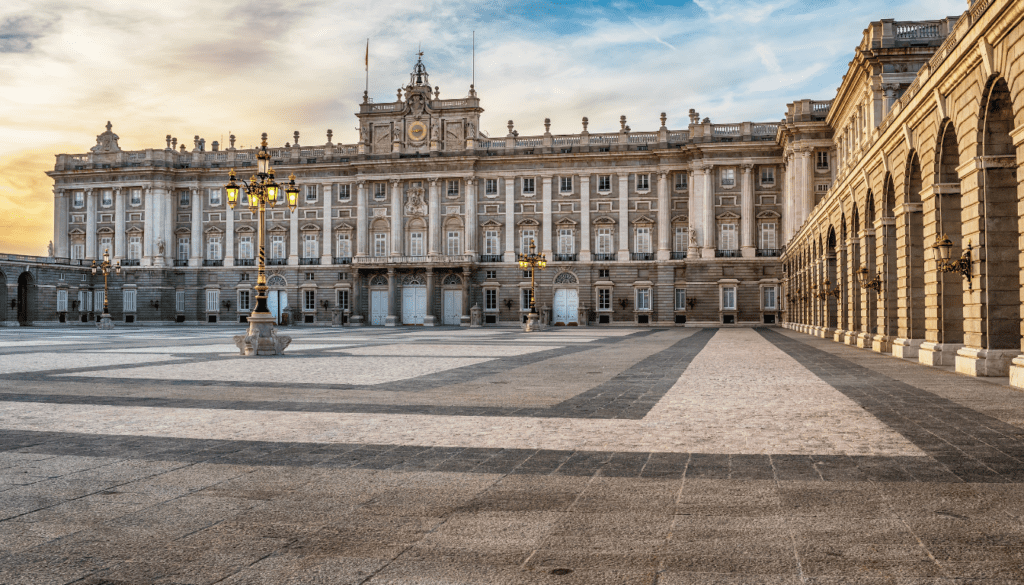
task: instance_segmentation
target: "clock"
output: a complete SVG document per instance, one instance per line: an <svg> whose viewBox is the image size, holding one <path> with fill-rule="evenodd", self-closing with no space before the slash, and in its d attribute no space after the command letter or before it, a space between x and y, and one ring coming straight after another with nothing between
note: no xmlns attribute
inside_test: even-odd
<svg viewBox="0 0 1024 585"><path fill-rule="evenodd" d="M413 121L408 128L408 137L413 141L423 141L427 135L427 129L425 124L421 121Z"/></svg>

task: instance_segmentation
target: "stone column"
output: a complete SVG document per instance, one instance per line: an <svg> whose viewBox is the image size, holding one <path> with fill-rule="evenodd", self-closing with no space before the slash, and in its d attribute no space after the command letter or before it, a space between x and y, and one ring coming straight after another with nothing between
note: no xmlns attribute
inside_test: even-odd
<svg viewBox="0 0 1024 585"><path fill-rule="evenodd" d="M787 244L791 238L793 233L793 207L791 183L791 173L792 165L790 162L790 157L787 155L782 166L782 219L780 227L781 241L777 243L780 247Z"/></svg>
<svg viewBox="0 0 1024 585"><path fill-rule="evenodd" d="M542 179L542 231L541 240L538 252L544 253L549 261L552 260L552 225L553 221L552 214L552 176L544 176Z"/></svg>
<svg viewBox="0 0 1024 585"><path fill-rule="evenodd" d="M669 195L668 180L668 173L664 171L658 172L658 196L657 227L658 241L657 260L669 260L671 257L671 204Z"/></svg>
<svg viewBox="0 0 1024 585"><path fill-rule="evenodd" d="M515 230L516 232L515 217L514 188L515 177L507 177L504 179L505 189L505 241L504 262L515 262Z"/></svg>
<svg viewBox="0 0 1024 585"><path fill-rule="evenodd" d="M630 260L629 245L630 228L629 219L628 186L628 174L619 174L618 198L619 214L618 224L619 232L619 240L618 261L622 262Z"/></svg>
<svg viewBox="0 0 1024 585"><path fill-rule="evenodd" d="M472 276L468 266L463 266L462 283L462 312L460 320L460 326L469 326L470 322L470 293L472 289L470 285Z"/></svg>
<svg viewBox="0 0 1024 585"><path fill-rule="evenodd" d="M235 211L225 204L226 221L224 239L224 267L234 266L234 254L236 242L235 239L236 235L234 225Z"/></svg>
<svg viewBox="0 0 1024 585"><path fill-rule="evenodd" d="M591 259L591 241L592 237L590 223L590 174L584 174L580 176L581 204L580 210L581 214L580 233L580 248L579 261L588 263Z"/></svg>
<svg viewBox="0 0 1024 585"><path fill-rule="evenodd" d="M322 184L323 199L322 244L321 265L330 265L333 261L333 244L334 240L333 231L333 212L332 208L334 196L332 184Z"/></svg>
<svg viewBox="0 0 1024 585"><path fill-rule="evenodd" d="M715 258L716 245L715 191L713 167L710 165L705 165L704 182L704 237L702 257L707 258Z"/></svg>
<svg viewBox="0 0 1024 585"><path fill-rule="evenodd" d="M687 214L688 218L688 240L687 257L691 259L699 256L699 240L704 237L703 231L704 171L702 166L696 165L692 171L689 185L690 189Z"/></svg>
<svg viewBox="0 0 1024 585"><path fill-rule="evenodd" d="M300 209L297 207L295 211L289 211L289 244L288 265L299 265L299 215Z"/></svg>
<svg viewBox="0 0 1024 585"><path fill-rule="evenodd" d="M388 315L386 316L385 327L392 327L396 326L398 319L397 320L396 302L397 288L395 268L390 266L388 269Z"/></svg>
<svg viewBox="0 0 1024 585"><path fill-rule="evenodd" d="M441 215L438 182L437 178L428 179L429 185L428 195L429 199L428 208L429 219L428 226L428 254L431 256L438 256L440 248L440 235L441 227L440 223Z"/></svg>
<svg viewBox="0 0 1024 585"><path fill-rule="evenodd" d="M155 196L155 189L147 186L143 189L144 201L144 221L143 252L143 260L142 265L150 266L153 265L153 258L155 246L155 227L154 216L156 215Z"/></svg>
<svg viewBox="0 0 1024 585"><path fill-rule="evenodd" d="M436 322L433 312L434 306L434 275L432 267L428 266L426 269L426 307L424 321L424 326L434 326Z"/></svg>
<svg viewBox="0 0 1024 585"><path fill-rule="evenodd" d="M115 225L114 248L114 259L119 261L125 258L125 233L126 227L124 189L120 187L116 187L114 191L115 197Z"/></svg>
<svg viewBox="0 0 1024 585"><path fill-rule="evenodd" d="M70 254L68 230L69 218L69 199L67 191L63 189L56 190L55 205L55 219L54 226L55 232L54 236L55 256L65 258L69 258Z"/></svg>
<svg viewBox="0 0 1024 585"><path fill-rule="evenodd" d="M800 155L802 171L801 181L802 193L801 191L802 212L799 224L802 224L810 215L815 203L815 195L813 175L814 171L813 150L808 148L801 151Z"/></svg>
<svg viewBox="0 0 1024 585"><path fill-rule="evenodd" d="M367 254L368 225L367 220L367 201L366 184L362 181L357 182L357 199L356 256L364 258Z"/></svg>
<svg viewBox="0 0 1024 585"><path fill-rule="evenodd" d="M97 195L95 190L91 189L86 189L86 230L85 253L85 258L89 260L93 260L97 258Z"/></svg>
<svg viewBox="0 0 1024 585"><path fill-rule="evenodd" d="M353 280L351 305L350 322L352 326L362 326L364 323L364 316L362 312L362 298L361 275L358 269L354 269L352 273Z"/></svg>
<svg viewBox="0 0 1024 585"><path fill-rule="evenodd" d="M745 163L742 167L741 188L741 253L743 257L755 257L755 212L752 174L753 166Z"/></svg>
<svg viewBox="0 0 1024 585"><path fill-rule="evenodd" d="M175 219L174 210L173 192L169 189L165 189L162 198L163 202L162 221L162 237L165 243L163 261L165 266L173 265L172 261L174 248L174 223Z"/></svg>
<svg viewBox="0 0 1024 585"><path fill-rule="evenodd" d="M465 225L465 236L466 240L464 249L464 253L472 256L474 261L476 260L477 242L477 230L478 226L477 213L477 191L476 193L478 179L475 177L469 177L466 181L467 185L466 194L466 206L464 215Z"/></svg>
<svg viewBox="0 0 1024 585"><path fill-rule="evenodd" d="M876 292L870 289L863 289L860 295L861 303L861 332L858 337L857 347L871 349L874 335L876 316L872 311L873 306L872 295L878 296ZM874 277L876 271L874 259L875 252L873 228L867 228L860 231L860 266L867 268L869 279ZM866 224L870 218L864 218Z"/></svg>
<svg viewBox="0 0 1024 585"><path fill-rule="evenodd" d="M191 191L191 204L192 208L191 221L191 252L189 265L195 267L202 266L203 252L203 235L202 226L203 204L203 197L198 189L193 188ZM229 246L227 243L233 235L229 232L225 236L225 247Z"/></svg>
<svg viewBox="0 0 1024 585"><path fill-rule="evenodd" d="M391 179L390 185L392 201L391 210L391 256L402 256L404 252L404 245L402 225L403 198L400 181L396 179Z"/></svg>

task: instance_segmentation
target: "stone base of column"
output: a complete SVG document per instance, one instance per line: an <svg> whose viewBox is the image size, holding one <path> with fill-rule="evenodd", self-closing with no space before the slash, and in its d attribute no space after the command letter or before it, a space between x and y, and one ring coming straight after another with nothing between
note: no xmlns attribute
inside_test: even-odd
<svg viewBox="0 0 1024 585"><path fill-rule="evenodd" d="M364 321L364 317L361 315L352 315L350 321L350 326L355 327L360 327L365 325Z"/></svg>
<svg viewBox="0 0 1024 585"><path fill-rule="evenodd" d="M918 360L921 364L933 366L954 366L956 355L958 350L965 346L962 344L942 344L930 342L923 342L919 349L918 356Z"/></svg>
<svg viewBox="0 0 1024 585"><path fill-rule="evenodd" d="M511 263L516 261L516 253L513 251L506 251L504 254L504 259L503 257L504 262L506 262Z"/></svg>
<svg viewBox="0 0 1024 585"><path fill-rule="evenodd" d="M846 331L841 329L836 329L833 334L832 338L834 342L842 343L846 334Z"/></svg>
<svg viewBox="0 0 1024 585"><path fill-rule="evenodd" d="M114 329L114 325L109 314L103 313L99 322L97 322L97 328L101 330L110 330Z"/></svg>
<svg viewBox="0 0 1024 585"><path fill-rule="evenodd" d="M529 313L525 322L523 323L522 328L523 332L535 332L544 330L539 315L535 313Z"/></svg>
<svg viewBox="0 0 1024 585"><path fill-rule="evenodd" d="M581 250L579 253L579 262L591 262L591 250Z"/></svg>
<svg viewBox="0 0 1024 585"><path fill-rule="evenodd" d="M397 326L398 322L398 317L388 315L385 320L385 327L393 327Z"/></svg>
<svg viewBox="0 0 1024 585"><path fill-rule="evenodd" d="M919 357L919 350L924 340L916 339L897 338L892 343L892 353L895 357L909 359L915 359Z"/></svg>
<svg viewBox="0 0 1024 585"><path fill-rule="evenodd" d="M1012 360L1009 370L1010 384L1012 386L1020 388L1024 388L1024 355L1019 355Z"/></svg>
<svg viewBox="0 0 1024 585"><path fill-rule="evenodd" d="M957 353L955 360L955 368L958 373L979 377L1001 377L1009 375L1011 361L1020 354L1020 350L991 350L967 347L962 347Z"/></svg>
<svg viewBox="0 0 1024 585"><path fill-rule="evenodd" d="M821 327L823 328L819 328L819 337L826 339L833 339L835 335L835 329L830 328L826 327Z"/></svg>
<svg viewBox="0 0 1024 585"><path fill-rule="evenodd" d="M707 247L701 249L701 258L715 258L715 248L705 248Z"/></svg>
<svg viewBox="0 0 1024 585"><path fill-rule="evenodd" d="M868 349L872 349L872 343L874 335L870 333L861 333L857 335L856 346L859 348Z"/></svg>
<svg viewBox="0 0 1024 585"><path fill-rule="evenodd" d="M852 346L856 346L856 343L859 336L859 333L855 331L847 331L844 335L842 342L847 345Z"/></svg>
<svg viewBox="0 0 1024 585"><path fill-rule="evenodd" d="M872 340L871 349L877 353L891 353L892 349L892 339L885 335L874 335Z"/></svg>
<svg viewBox="0 0 1024 585"><path fill-rule="evenodd" d="M277 334L275 317L269 313L252 313L248 319L248 329L246 334L234 336L234 341L242 356L255 356L284 355L284 351L291 341L291 337Z"/></svg>
<svg viewBox="0 0 1024 585"><path fill-rule="evenodd" d="M655 258L659 261L666 261L670 260L671 256L671 252L668 250L658 250Z"/></svg>
<svg viewBox="0 0 1024 585"><path fill-rule="evenodd" d="M195 257L189 259L188 264L191 267L201 267L202 265L202 258Z"/></svg>
<svg viewBox="0 0 1024 585"><path fill-rule="evenodd" d="M424 317L424 326L432 327L436 325L436 317L432 315L429 315Z"/></svg>
<svg viewBox="0 0 1024 585"><path fill-rule="evenodd" d="M756 252L755 248L751 247L742 247L741 250L741 256L744 258L752 258L756 256Z"/></svg>
<svg viewBox="0 0 1024 585"><path fill-rule="evenodd" d="M630 252L627 250L617 250L617 261L621 262L630 261ZM549 254L548 258L552 257Z"/></svg>

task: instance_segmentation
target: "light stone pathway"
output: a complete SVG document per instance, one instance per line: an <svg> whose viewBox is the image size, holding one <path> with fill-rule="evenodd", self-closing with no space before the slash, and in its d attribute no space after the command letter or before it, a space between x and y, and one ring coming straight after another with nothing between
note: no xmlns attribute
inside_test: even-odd
<svg viewBox="0 0 1024 585"><path fill-rule="evenodd" d="M644 452L923 456L923 452L847 399L752 330L726 329L718 332L656 407L642 420L531 418L389 414L314 413L106 406L20 402L0 402L0 429L189 438L331 443L361 443L435 446ZM237 381L288 381L300 371L304 382L380 384L487 361L483 358L352 357L310 358L295 356L285 360L224 360L181 366L152 366L125 370L127 377ZM299 370L275 373L275 369L285 365ZM498 346L493 356L507 355ZM94 374L111 377L111 371ZM744 352L737 360L737 347Z"/></svg>

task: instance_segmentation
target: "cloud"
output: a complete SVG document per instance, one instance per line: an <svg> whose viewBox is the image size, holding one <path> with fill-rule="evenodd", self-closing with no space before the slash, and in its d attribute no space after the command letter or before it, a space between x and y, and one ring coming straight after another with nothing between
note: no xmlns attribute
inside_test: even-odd
<svg viewBox="0 0 1024 585"><path fill-rule="evenodd" d="M775 73L781 72L782 70L772 49L767 44L759 43L754 48L757 53L760 57L761 61L768 70Z"/></svg>
<svg viewBox="0 0 1024 585"><path fill-rule="evenodd" d="M42 37L53 29L59 20L57 16L24 15L4 17L0 24L0 53L27 53L33 49L33 41Z"/></svg>

